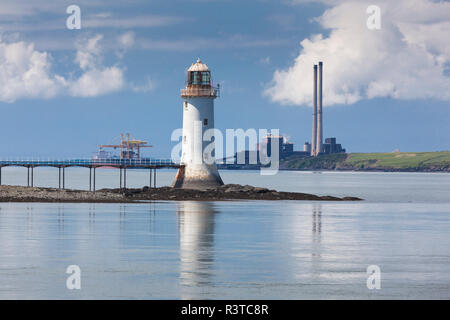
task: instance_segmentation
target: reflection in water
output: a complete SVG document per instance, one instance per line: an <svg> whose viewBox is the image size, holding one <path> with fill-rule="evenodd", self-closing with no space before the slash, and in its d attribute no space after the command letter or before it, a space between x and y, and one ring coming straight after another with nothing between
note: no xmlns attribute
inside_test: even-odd
<svg viewBox="0 0 450 320"><path fill-rule="evenodd" d="M119 227L122 233L125 232L126 224L126 205L119 204Z"/></svg>
<svg viewBox="0 0 450 320"><path fill-rule="evenodd" d="M64 205L62 204L58 204L57 209L57 229L60 235L64 234Z"/></svg>
<svg viewBox="0 0 450 320"><path fill-rule="evenodd" d="M89 232L92 234L96 233L95 232L95 218L96 220L95 211L95 203L91 203L93 204L89 204L88 213L89 211Z"/></svg>
<svg viewBox="0 0 450 320"><path fill-rule="evenodd" d="M27 206L26 211L26 218L27 234L30 235L32 234L33 230L33 207L31 206Z"/></svg>
<svg viewBox="0 0 450 320"><path fill-rule="evenodd" d="M217 212L214 207L213 203L197 201L186 201L177 203L177 211L179 224L180 240L180 278L182 286L188 287L205 285L211 283L212 268L214 261L214 217Z"/></svg>
<svg viewBox="0 0 450 320"><path fill-rule="evenodd" d="M315 258L320 258L321 252L321 243L322 221L322 205L319 203L314 203L312 206L312 251L311 251L313 259L313 263L317 262L319 261Z"/></svg>
<svg viewBox="0 0 450 320"><path fill-rule="evenodd" d="M312 228L314 239L314 241L320 241L320 237L322 224L321 220L322 212L322 208L320 203L316 203L314 205L313 203L312 216L313 223Z"/></svg>
<svg viewBox="0 0 450 320"><path fill-rule="evenodd" d="M368 202L350 203L286 201L276 202L237 202L160 202L119 205L115 204L0 203L0 299L157 299L172 298L195 299L356 299L380 298L393 299L450 299L449 249L450 203L378 203ZM383 271L382 290L374 292L366 288L367 275L365 271L370 264L380 265ZM66 269L71 263L82 267L82 290L75 292L66 288Z"/></svg>

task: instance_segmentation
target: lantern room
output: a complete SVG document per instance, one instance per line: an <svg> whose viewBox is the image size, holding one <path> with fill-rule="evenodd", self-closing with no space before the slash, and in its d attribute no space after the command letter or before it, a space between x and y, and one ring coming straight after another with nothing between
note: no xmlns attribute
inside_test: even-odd
<svg viewBox="0 0 450 320"><path fill-rule="evenodd" d="M220 94L219 84L214 88L211 76L211 72L207 65L205 64L198 58L196 62L191 65L187 71L187 76L186 87L183 89L181 89L181 97L184 98L205 97L214 98L218 97Z"/></svg>
<svg viewBox="0 0 450 320"><path fill-rule="evenodd" d="M195 85L206 86L210 86L211 84L211 74L209 69L207 65L203 63L198 58L197 62L191 65L187 72L187 85L190 86Z"/></svg>

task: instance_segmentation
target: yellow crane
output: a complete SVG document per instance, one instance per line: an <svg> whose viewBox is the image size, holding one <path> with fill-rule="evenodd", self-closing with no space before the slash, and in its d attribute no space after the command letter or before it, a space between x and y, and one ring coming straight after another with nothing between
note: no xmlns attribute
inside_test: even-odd
<svg viewBox="0 0 450 320"><path fill-rule="evenodd" d="M113 148L115 149L120 148L120 159L140 159L141 155L141 148L149 148L153 146L147 144L148 142L131 138L129 133L126 133L126 137L122 132L121 137L121 141L119 145L99 145L99 149L108 148Z"/></svg>

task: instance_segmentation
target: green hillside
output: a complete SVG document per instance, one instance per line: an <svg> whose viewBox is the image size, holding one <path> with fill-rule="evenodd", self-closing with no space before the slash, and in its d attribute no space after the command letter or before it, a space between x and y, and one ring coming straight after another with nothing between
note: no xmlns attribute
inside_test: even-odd
<svg viewBox="0 0 450 320"><path fill-rule="evenodd" d="M316 170L320 169L327 170L365 170L410 171L450 171L450 151L445 151L441 152L404 152L382 153L365 153L337 154L325 155L313 158L312 157L302 158L294 156L284 159L281 163L281 167L287 169L293 169Z"/></svg>
<svg viewBox="0 0 450 320"><path fill-rule="evenodd" d="M288 158L281 160L280 166L284 169L303 169L307 170L312 169L328 169L332 170L334 169L345 161L348 155L343 153L339 154L335 154L325 155L317 157L311 157L301 158L296 156L292 156Z"/></svg>

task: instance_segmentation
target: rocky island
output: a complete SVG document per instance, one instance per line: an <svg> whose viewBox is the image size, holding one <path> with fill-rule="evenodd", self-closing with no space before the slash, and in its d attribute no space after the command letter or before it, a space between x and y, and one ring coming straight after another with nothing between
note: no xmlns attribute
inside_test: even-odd
<svg viewBox="0 0 450 320"><path fill-rule="evenodd" d="M332 196L319 196L311 194L292 192L281 192L267 188L255 187L247 185L228 184L219 187L206 190L182 189L177 189L169 187L151 188L146 187L134 189L103 189L93 192L78 190L65 190L54 188L22 187L20 186L0 186L0 202L66 202L95 203L130 203L142 201L167 200L175 201L184 200L210 201L227 200L305 200L328 201L358 201L363 199L352 197L345 197L341 198Z"/></svg>

